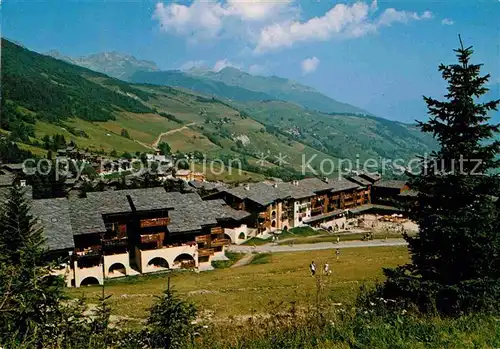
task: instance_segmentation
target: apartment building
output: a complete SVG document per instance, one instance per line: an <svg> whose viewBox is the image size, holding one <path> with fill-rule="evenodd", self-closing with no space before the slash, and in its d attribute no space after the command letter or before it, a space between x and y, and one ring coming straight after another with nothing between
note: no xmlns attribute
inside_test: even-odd
<svg viewBox="0 0 500 349"><path fill-rule="evenodd" d="M38 217L38 223L43 226L47 247L54 257L66 257L68 263L57 272L65 275L67 285L77 287L90 283L102 284L105 278L109 278L183 268L210 269L212 260L224 259L225 246L229 245L236 238L235 233L247 228L243 222L250 214L246 211L233 209L220 200L203 201L196 193L165 192L164 188L152 188L148 189L124 190L88 193L86 198L69 200L64 198L37 200L32 201L33 216ZM224 232L227 228L229 235Z"/></svg>

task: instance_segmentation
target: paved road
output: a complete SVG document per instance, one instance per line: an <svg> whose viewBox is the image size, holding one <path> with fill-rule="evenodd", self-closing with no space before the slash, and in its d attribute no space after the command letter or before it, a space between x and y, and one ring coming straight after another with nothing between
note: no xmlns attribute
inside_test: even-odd
<svg viewBox="0 0 500 349"><path fill-rule="evenodd" d="M232 245L228 247L228 252L247 253L254 252L258 253L281 252L287 252L308 251L341 248L370 247L393 246L404 246L408 243L403 239L390 239L386 240L380 239L381 240L363 241L357 241L341 242L338 244L329 242L306 244L284 245L277 245L269 244L258 246L238 245Z"/></svg>

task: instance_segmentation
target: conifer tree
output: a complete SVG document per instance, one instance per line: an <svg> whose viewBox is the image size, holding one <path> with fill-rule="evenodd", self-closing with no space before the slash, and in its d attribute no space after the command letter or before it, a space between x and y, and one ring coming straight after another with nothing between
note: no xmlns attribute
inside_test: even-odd
<svg viewBox="0 0 500 349"><path fill-rule="evenodd" d="M417 199L409 208L409 217L419 225L419 233L414 237L406 236L411 256L411 263L393 270L384 270L388 278L382 290L385 297L399 299L419 306L421 310L453 314L472 311L500 309L500 249L499 212L494 195L498 193L498 177L493 173L499 164L498 156L500 142L494 139L500 127L489 123L489 112L496 110L499 100L483 102L477 100L489 90L485 86L491 76L480 76L481 64L471 64L472 47L465 48L460 40L461 47L456 50L458 64L438 66L442 76L448 83L446 100L440 101L424 96L430 117L429 121L419 123L422 131L432 133L439 143L440 149L424 159L417 174L410 174L410 186L419 193Z"/></svg>
<svg viewBox="0 0 500 349"><path fill-rule="evenodd" d="M193 337L198 327L192 322L196 319L197 313L197 309L193 304L183 300L170 287L170 279L169 279L167 288L164 293L157 301L150 310L150 315L147 322L149 330L148 336L153 347L158 348L178 349L187 347L187 345Z"/></svg>
<svg viewBox="0 0 500 349"><path fill-rule="evenodd" d="M13 187L9 192L7 200L0 208L0 271L0 307L1 311L0 322L0 344L17 337L21 340L36 333L41 334L56 322L55 319L60 317L59 306L62 295L62 280L50 276L50 270L44 259L44 242L42 232L36 225L35 221L30 213L30 206L25 196L25 192L22 187Z"/></svg>

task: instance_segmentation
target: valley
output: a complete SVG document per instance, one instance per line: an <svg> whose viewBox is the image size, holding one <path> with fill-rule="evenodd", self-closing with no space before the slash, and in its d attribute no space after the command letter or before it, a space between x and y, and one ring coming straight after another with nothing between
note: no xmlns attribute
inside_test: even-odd
<svg viewBox="0 0 500 349"><path fill-rule="evenodd" d="M70 63L68 58L61 60L36 53L3 39L2 54L4 97L4 116L0 128L8 133L15 129L23 129L24 135L15 140L23 147L31 149L38 154L44 155L40 140L45 136L60 134L80 148L95 152L113 154L153 152L160 142L168 143L173 153L203 153L207 159L219 159L225 163L232 159L241 159L245 170L267 176L289 179L301 173L305 158L310 160L311 168L318 171L323 160L337 163L341 159L359 160L364 161L371 158L397 158L408 159L433 149L435 142L412 126L371 116L358 109L348 109L329 100L332 113L325 113L297 104L297 95L292 93L320 95L313 89L275 77L255 77L228 67L217 73L200 75L177 72L162 72L150 67L149 72L129 70L130 79L142 82L125 82ZM103 67L96 64L89 66L109 73L110 62ZM152 80L136 78L140 74L159 77ZM74 59L71 63L90 65ZM207 83L216 89L206 90ZM123 56L111 55L116 58L124 60ZM127 62L137 62L128 57ZM175 87L154 84L170 84ZM121 135L125 130L128 137Z"/></svg>

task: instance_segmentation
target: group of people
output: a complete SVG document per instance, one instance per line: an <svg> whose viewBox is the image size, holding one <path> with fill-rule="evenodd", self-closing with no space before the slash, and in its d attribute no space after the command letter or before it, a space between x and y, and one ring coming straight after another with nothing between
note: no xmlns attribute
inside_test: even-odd
<svg viewBox="0 0 500 349"><path fill-rule="evenodd" d="M327 261L324 265L323 270L323 274L326 275L331 275L332 271L331 271L328 263ZM314 261L312 261L309 268L310 268L311 276L314 277L316 273L316 265ZM336 259L338 259L340 254L340 250L337 248L335 252L336 256Z"/></svg>

